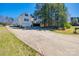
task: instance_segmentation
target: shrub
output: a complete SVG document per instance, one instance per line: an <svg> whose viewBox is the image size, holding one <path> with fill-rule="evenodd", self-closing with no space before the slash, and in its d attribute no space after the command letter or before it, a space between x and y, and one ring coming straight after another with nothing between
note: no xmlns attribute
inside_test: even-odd
<svg viewBox="0 0 79 59"><path fill-rule="evenodd" d="M8 24L6 23L0 22L0 25L5 26Z"/></svg>
<svg viewBox="0 0 79 59"><path fill-rule="evenodd" d="M72 25L69 23L65 23L64 27L67 29L71 28Z"/></svg>

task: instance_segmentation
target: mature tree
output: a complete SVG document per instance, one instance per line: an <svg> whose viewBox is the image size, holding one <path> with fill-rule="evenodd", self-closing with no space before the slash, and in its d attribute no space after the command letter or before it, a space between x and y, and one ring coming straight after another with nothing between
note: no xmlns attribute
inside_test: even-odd
<svg viewBox="0 0 79 59"><path fill-rule="evenodd" d="M36 16L39 18L41 18L42 22L44 25L45 27L45 24L48 24L48 26L54 26L64 28L65 24L67 21L66 22L67 18L67 9L64 4L56 3L51 4L47 3L43 4L36 4L36 8L35 15Z"/></svg>
<svg viewBox="0 0 79 59"><path fill-rule="evenodd" d="M65 24L66 26L67 20L67 9L64 4L58 4L58 10L57 8L58 12L57 14L58 22L58 26L64 28Z"/></svg>

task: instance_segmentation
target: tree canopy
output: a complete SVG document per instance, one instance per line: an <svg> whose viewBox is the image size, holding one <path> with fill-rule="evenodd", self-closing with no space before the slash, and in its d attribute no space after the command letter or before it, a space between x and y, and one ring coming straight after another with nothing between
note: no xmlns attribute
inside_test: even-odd
<svg viewBox="0 0 79 59"><path fill-rule="evenodd" d="M64 27L67 22L67 9L65 5L66 4L60 3L38 3L40 4L36 4L36 10L34 14L36 17L36 18L40 18L42 21L42 25L43 23L45 28L45 24L48 24L48 26L56 26L57 28L62 27L60 28L64 28Z"/></svg>

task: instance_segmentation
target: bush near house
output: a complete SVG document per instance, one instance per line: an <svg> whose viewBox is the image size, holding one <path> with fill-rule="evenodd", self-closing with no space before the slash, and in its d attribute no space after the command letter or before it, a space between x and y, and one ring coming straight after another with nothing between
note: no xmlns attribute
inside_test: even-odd
<svg viewBox="0 0 79 59"><path fill-rule="evenodd" d="M66 23L64 27L67 29L70 29L72 25L70 23Z"/></svg>
<svg viewBox="0 0 79 59"><path fill-rule="evenodd" d="M0 22L0 25L5 26L9 24L6 23Z"/></svg>

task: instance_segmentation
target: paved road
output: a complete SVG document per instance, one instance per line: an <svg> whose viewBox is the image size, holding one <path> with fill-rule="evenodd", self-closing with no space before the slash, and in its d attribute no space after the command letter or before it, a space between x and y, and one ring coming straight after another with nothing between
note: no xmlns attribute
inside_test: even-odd
<svg viewBox="0 0 79 59"><path fill-rule="evenodd" d="M21 40L26 44L27 44L31 47L40 52L42 55L49 56L54 55L52 56L56 55L54 56L60 55L58 56L64 55L68 56L71 55L75 55L73 56L78 55L79 55L79 37L78 36L68 35L61 34L52 32L47 30L43 31L37 30L29 30L17 29L13 29L9 27L8 26L8 30L9 30L13 33Z"/></svg>

